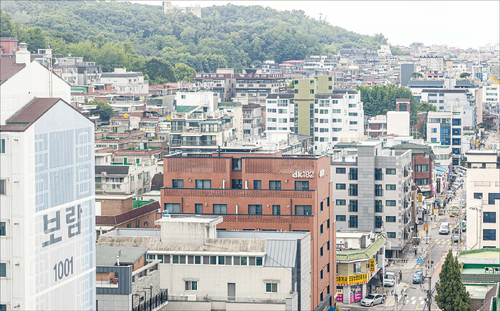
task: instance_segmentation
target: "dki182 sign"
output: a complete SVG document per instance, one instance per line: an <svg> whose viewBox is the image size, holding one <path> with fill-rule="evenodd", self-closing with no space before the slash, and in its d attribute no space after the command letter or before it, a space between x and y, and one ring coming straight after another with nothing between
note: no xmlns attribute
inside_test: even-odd
<svg viewBox="0 0 500 311"><path fill-rule="evenodd" d="M314 178L315 176L314 172L312 171L305 171L299 172L301 171L297 171L292 174L293 179L294 178Z"/></svg>

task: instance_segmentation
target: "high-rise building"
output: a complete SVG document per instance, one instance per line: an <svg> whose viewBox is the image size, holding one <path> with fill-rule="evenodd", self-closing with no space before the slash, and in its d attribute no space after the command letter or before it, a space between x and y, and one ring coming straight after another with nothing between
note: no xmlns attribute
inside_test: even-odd
<svg viewBox="0 0 500 311"><path fill-rule="evenodd" d="M335 292L336 271L335 266L335 227L333 207L331 200L332 191L330 177L330 158L326 156L319 157L311 156L283 156L280 151L276 153L234 153L214 154L210 156L191 156L187 157L171 156L164 158L164 186L161 191L161 201L163 209L173 214L196 214L223 215L223 221L217 228L225 230L306 231L311 233L312 240L310 249L311 263L311 310L315 309L320 303Z"/></svg>
<svg viewBox="0 0 500 311"><path fill-rule="evenodd" d="M363 104L360 100L360 95L356 90L342 91L333 90L333 76L318 76L313 79L301 79L293 80L294 86L294 94L269 94L266 101L266 132L290 131L296 134L314 136L314 153L319 154L327 152L334 145L343 139L358 141L364 136L364 117Z"/></svg>
<svg viewBox="0 0 500 311"><path fill-rule="evenodd" d="M0 92L1 96L0 127L0 310L95 310L95 292L94 145L94 123L69 105L70 85L37 62L32 62L26 44L21 43L19 51L14 59L1 59L1 71Z"/></svg>
<svg viewBox="0 0 500 311"><path fill-rule="evenodd" d="M380 141L371 141L352 145L345 149L335 150L331 164L331 178L334 190L333 203L335 207L335 214L338 231L349 232L362 230L380 233L386 233L389 243L386 248L386 257L396 257L410 238L410 230L411 226L410 215L412 154L410 150L384 150Z"/></svg>
<svg viewBox="0 0 500 311"><path fill-rule="evenodd" d="M467 179L465 188L467 192L466 200L467 212L467 249L500 248L500 230L499 226L500 220L500 152L493 150L470 150L466 153L467 161Z"/></svg>

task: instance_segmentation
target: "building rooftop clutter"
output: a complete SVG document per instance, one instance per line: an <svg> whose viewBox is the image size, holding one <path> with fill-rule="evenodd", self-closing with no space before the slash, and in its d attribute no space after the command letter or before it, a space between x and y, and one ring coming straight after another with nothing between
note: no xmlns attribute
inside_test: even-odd
<svg viewBox="0 0 500 311"><path fill-rule="evenodd" d="M96 266L132 265L143 256L147 252L148 248L144 247L122 247L104 246L96 245Z"/></svg>

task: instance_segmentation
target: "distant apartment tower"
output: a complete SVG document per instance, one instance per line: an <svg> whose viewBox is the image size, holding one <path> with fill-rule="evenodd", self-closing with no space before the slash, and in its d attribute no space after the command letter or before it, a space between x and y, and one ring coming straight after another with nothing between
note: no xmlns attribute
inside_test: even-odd
<svg viewBox="0 0 500 311"><path fill-rule="evenodd" d="M162 9L164 13L175 11L179 11L183 13L191 13L198 17L199 18L201 18L201 6L197 5L193 7L183 7L172 5L171 1L163 1L162 4Z"/></svg>
<svg viewBox="0 0 500 311"><path fill-rule="evenodd" d="M22 43L14 59L1 59L0 106L0 304L0 310L95 310L96 292L95 288L94 169L94 123L68 104L70 96L70 86L55 74L49 72L43 65L31 60L26 44Z"/></svg>
<svg viewBox="0 0 500 311"><path fill-rule="evenodd" d="M345 149L335 153L331 163L331 178L334 190L333 203L335 207L335 213L337 230L344 232L350 232L362 230L380 233L386 233L389 243L386 249L386 257L398 257L410 237L411 221L410 223L411 180L412 154L410 150L384 150L381 142L371 141L352 145L350 153Z"/></svg>
<svg viewBox="0 0 500 311"><path fill-rule="evenodd" d="M293 80L294 86L294 94L269 94L266 103L266 132L290 131L296 134L314 136L314 152L319 154L327 151L344 137L349 137L356 141L360 140L364 134L364 117L363 104L360 100L360 94L354 90L339 91L333 90L333 76L318 76L313 79L301 79Z"/></svg>
<svg viewBox="0 0 500 311"><path fill-rule="evenodd" d="M408 86L408 83L411 79L412 74L414 71L414 64L412 63L409 63L405 64L401 64L400 77L400 82L401 86Z"/></svg>

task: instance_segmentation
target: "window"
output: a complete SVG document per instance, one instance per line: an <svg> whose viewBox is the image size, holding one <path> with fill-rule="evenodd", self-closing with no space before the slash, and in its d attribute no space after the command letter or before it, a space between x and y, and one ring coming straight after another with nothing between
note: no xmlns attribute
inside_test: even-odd
<svg viewBox="0 0 500 311"><path fill-rule="evenodd" d="M320 250L320 257L323 257L323 247L321 247Z"/></svg>
<svg viewBox="0 0 500 311"><path fill-rule="evenodd" d="M341 199L337 199L336 201L336 205L346 205L346 200Z"/></svg>
<svg viewBox="0 0 500 311"><path fill-rule="evenodd" d="M428 172L429 170L429 165L427 164L425 165L415 165L415 172Z"/></svg>
<svg viewBox="0 0 500 311"><path fill-rule="evenodd" d="M278 284L276 283L266 283L266 293L274 293L272 292L277 293L278 291Z"/></svg>
<svg viewBox="0 0 500 311"><path fill-rule="evenodd" d="M386 206L396 206L396 200L386 200Z"/></svg>
<svg viewBox="0 0 500 311"><path fill-rule="evenodd" d="M358 200L350 200L349 203L349 211L352 212L358 212Z"/></svg>
<svg viewBox="0 0 500 311"><path fill-rule="evenodd" d="M339 190L346 190L346 184L338 184L337 182L336 187L336 189Z"/></svg>
<svg viewBox="0 0 500 311"><path fill-rule="evenodd" d="M0 263L0 277L6 277L6 263Z"/></svg>
<svg viewBox="0 0 500 311"><path fill-rule="evenodd" d="M382 200L375 200L375 212L383 212L383 205Z"/></svg>
<svg viewBox="0 0 500 311"><path fill-rule="evenodd" d="M309 181L295 181L295 190L309 190Z"/></svg>
<svg viewBox="0 0 500 311"><path fill-rule="evenodd" d="M494 205L495 204L495 200L500 200L500 193L489 193L488 196L488 204Z"/></svg>
<svg viewBox="0 0 500 311"><path fill-rule="evenodd" d="M320 227L320 234L323 234L323 224L321 224Z"/></svg>
<svg viewBox="0 0 500 311"><path fill-rule="evenodd" d="M195 213L198 214L202 214L203 212L203 204L195 204Z"/></svg>
<svg viewBox="0 0 500 311"><path fill-rule="evenodd" d="M375 216L375 228L381 228L383 223L382 220L382 216Z"/></svg>
<svg viewBox="0 0 500 311"><path fill-rule="evenodd" d="M483 229L483 240L486 241L496 241L496 230L494 229Z"/></svg>
<svg viewBox="0 0 500 311"><path fill-rule="evenodd" d="M242 169L242 167L241 158L233 158L232 161L232 170L235 171L241 171Z"/></svg>
<svg viewBox="0 0 500 311"><path fill-rule="evenodd" d="M394 184L387 184L386 186L386 190L396 190L396 185Z"/></svg>
<svg viewBox="0 0 500 311"><path fill-rule="evenodd" d="M183 179L173 179L172 182L172 188L181 188L185 187L183 185Z"/></svg>
<svg viewBox="0 0 500 311"><path fill-rule="evenodd" d="M0 195L5 195L6 193L5 184L5 180L0 179Z"/></svg>
<svg viewBox="0 0 500 311"><path fill-rule="evenodd" d="M375 180L383 180L383 178L382 169L375 169Z"/></svg>
<svg viewBox="0 0 500 311"><path fill-rule="evenodd" d="M390 238L396 238L396 232L387 232L387 237Z"/></svg>
<svg viewBox="0 0 500 311"><path fill-rule="evenodd" d="M432 128L431 131L433 133L437 133L437 128Z"/></svg>
<svg viewBox="0 0 500 311"><path fill-rule="evenodd" d="M427 178L423 178L425 179L415 179L415 184L418 185L425 185L429 184L429 179Z"/></svg>
<svg viewBox="0 0 500 311"><path fill-rule="evenodd" d="M349 228L358 228L358 216L350 215L349 220Z"/></svg>
<svg viewBox="0 0 500 311"><path fill-rule="evenodd" d="M452 119L452 125L455 126L460 126L461 124L461 119Z"/></svg>
<svg viewBox="0 0 500 311"><path fill-rule="evenodd" d="M196 291L197 289L197 281L185 281L185 290L192 291Z"/></svg>
<svg viewBox="0 0 500 311"><path fill-rule="evenodd" d="M459 128L453 128L452 131L452 135L461 135L461 129Z"/></svg>
<svg viewBox="0 0 500 311"><path fill-rule="evenodd" d="M273 210L273 215L280 215L280 205L274 205L272 206Z"/></svg>
<svg viewBox="0 0 500 311"><path fill-rule="evenodd" d="M483 197L483 193L474 193L474 199L482 199Z"/></svg>
<svg viewBox="0 0 500 311"><path fill-rule="evenodd" d="M0 153L5 153L5 139L0 139Z"/></svg>
<svg viewBox="0 0 500 311"><path fill-rule="evenodd" d="M339 174L345 174L346 172L346 168L336 168L336 173Z"/></svg>
<svg viewBox="0 0 500 311"><path fill-rule="evenodd" d="M314 89L310 89L310 94L314 94Z"/></svg>
<svg viewBox="0 0 500 311"><path fill-rule="evenodd" d="M6 222L0 222L0 236L6 236Z"/></svg>
<svg viewBox="0 0 500 311"><path fill-rule="evenodd" d="M298 215L311 215L312 211L312 206L310 205L296 205L295 208L295 214Z"/></svg>
<svg viewBox="0 0 500 311"><path fill-rule="evenodd" d="M180 213L180 203L164 203L164 210L167 211L169 212L167 213Z"/></svg>
<svg viewBox="0 0 500 311"><path fill-rule="evenodd" d="M383 192L382 185L375 185L375 196L383 196Z"/></svg>
<svg viewBox="0 0 500 311"><path fill-rule="evenodd" d="M248 205L248 214L253 215L262 215L262 205Z"/></svg>
<svg viewBox="0 0 500 311"><path fill-rule="evenodd" d="M227 214L227 204L213 204L213 214Z"/></svg>
<svg viewBox="0 0 500 311"><path fill-rule="evenodd" d="M261 186L262 182L261 184L261 180L254 180L253 183L253 189L262 189Z"/></svg>
<svg viewBox="0 0 500 311"><path fill-rule="evenodd" d="M386 174L391 175L395 175L396 173L396 169L392 169L388 168L386 170Z"/></svg>
<svg viewBox="0 0 500 311"><path fill-rule="evenodd" d="M483 215L483 223L496 223L496 212L484 212ZM0 236L1 234L1 222L0 224Z"/></svg>
<svg viewBox="0 0 500 311"><path fill-rule="evenodd" d="M324 279L323 278L323 268L320 272L320 280ZM321 298L321 300L322 300L322 299Z"/></svg>
<svg viewBox="0 0 500 311"><path fill-rule="evenodd" d="M242 189L242 180L240 179L232 179L232 189Z"/></svg>
<svg viewBox="0 0 500 311"><path fill-rule="evenodd" d="M386 222L396 222L396 217L394 216L386 216Z"/></svg>
<svg viewBox="0 0 500 311"><path fill-rule="evenodd" d="M352 180L358 180L358 169L356 168L350 168L349 173L349 179Z"/></svg>
<svg viewBox="0 0 500 311"><path fill-rule="evenodd" d="M140 228L140 220L136 220L136 228Z"/></svg>
<svg viewBox="0 0 500 311"><path fill-rule="evenodd" d="M126 225L127 228L131 228L131 223L130 223Z"/></svg>
<svg viewBox="0 0 500 311"><path fill-rule="evenodd" d="M357 196L358 194L358 185L356 184L350 184L349 187L349 195L352 196Z"/></svg>
<svg viewBox="0 0 500 311"><path fill-rule="evenodd" d="M353 264L354 268L354 273L361 273L361 263L355 263Z"/></svg>
<svg viewBox="0 0 500 311"><path fill-rule="evenodd" d="M211 180L195 180L195 187L198 188L211 188Z"/></svg>
<svg viewBox="0 0 500 311"><path fill-rule="evenodd" d="M346 221L346 216L344 215L336 215L336 221Z"/></svg>
<svg viewBox="0 0 500 311"><path fill-rule="evenodd" d="M269 189L272 190L281 190L281 181L277 181L271 180L269 182Z"/></svg>

